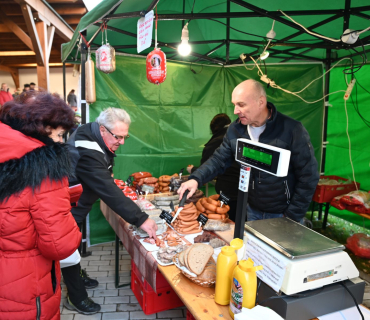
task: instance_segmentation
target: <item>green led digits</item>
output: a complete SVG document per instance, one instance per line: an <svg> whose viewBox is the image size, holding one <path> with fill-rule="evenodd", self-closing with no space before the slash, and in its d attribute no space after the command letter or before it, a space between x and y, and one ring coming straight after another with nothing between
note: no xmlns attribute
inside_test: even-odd
<svg viewBox="0 0 370 320"><path fill-rule="evenodd" d="M271 165L272 159L272 155L261 151L252 149L250 148L244 147L243 150L243 156L249 158L263 163L269 165Z"/></svg>

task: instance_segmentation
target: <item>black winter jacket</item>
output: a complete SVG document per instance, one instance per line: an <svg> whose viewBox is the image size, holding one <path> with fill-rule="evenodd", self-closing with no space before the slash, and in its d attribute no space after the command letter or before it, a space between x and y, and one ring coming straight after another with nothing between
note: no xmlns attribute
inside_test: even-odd
<svg viewBox="0 0 370 320"><path fill-rule="evenodd" d="M272 117L267 121L265 131L260 135L259 142L286 149L291 151L291 156L288 173L288 177L277 177L256 169L252 168L249 187L248 201L251 207L267 213L282 213L286 216L296 221L300 221L304 216L312 199L317 184L319 179L318 168L310 138L308 133L301 123L289 117L278 112L273 104L268 103L268 107L272 109ZM211 158L190 175L189 179L194 179L201 185L211 180L216 176L222 173L231 165L235 158L236 142L238 138L243 138L250 139L247 128L247 126L241 124L237 118L229 127L221 145L215 152Z"/></svg>
<svg viewBox="0 0 370 320"><path fill-rule="evenodd" d="M225 170L223 174L217 176L215 188L218 193L221 191L231 199L229 200L236 200L238 195L238 183L240 171L240 164L234 160L231 166ZM205 162L212 156L216 149L220 146L227 131L228 126L217 131L205 145L202 153L201 164ZM193 174L198 167L193 167L192 172Z"/></svg>
<svg viewBox="0 0 370 320"><path fill-rule="evenodd" d="M75 171L78 179L82 183L83 191L78 203L77 207L73 207L71 211L77 223L81 223L86 217L95 201L99 199L103 200L109 207L126 221L139 227L148 217L147 213L142 212L139 208L131 199L127 198L114 182L112 175L111 177L115 154L107 147L99 131L99 126L96 122L92 122L79 127L72 135L66 143L77 148L79 156ZM72 154L72 162L77 157ZM71 151L76 150L72 146Z"/></svg>

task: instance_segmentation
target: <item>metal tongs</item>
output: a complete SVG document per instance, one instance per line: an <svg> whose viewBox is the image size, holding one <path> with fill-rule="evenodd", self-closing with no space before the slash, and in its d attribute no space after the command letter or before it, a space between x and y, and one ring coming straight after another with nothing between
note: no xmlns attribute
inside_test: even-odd
<svg viewBox="0 0 370 320"><path fill-rule="evenodd" d="M177 210L176 213L171 221L171 225L174 222L180 213L184 208L185 202L187 198L187 196L189 192L189 190L186 190L184 193L182 198L180 202Z"/></svg>

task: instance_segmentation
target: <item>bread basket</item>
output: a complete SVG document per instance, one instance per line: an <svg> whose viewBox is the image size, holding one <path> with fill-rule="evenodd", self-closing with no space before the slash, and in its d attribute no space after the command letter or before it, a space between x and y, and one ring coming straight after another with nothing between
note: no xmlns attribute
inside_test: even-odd
<svg viewBox="0 0 370 320"><path fill-rule="evenodd" d="M181 267L178 260L179 253L178 253L173 257L173 261L177 268L178 267L182 274L194 283L203 287L211 287L215 284L216 280L216 264L213 258L211 257L207 263L205 267L203 272L199 275L197 276L193 276L191 275L187 272L182 269L186 267Z"/></svg>

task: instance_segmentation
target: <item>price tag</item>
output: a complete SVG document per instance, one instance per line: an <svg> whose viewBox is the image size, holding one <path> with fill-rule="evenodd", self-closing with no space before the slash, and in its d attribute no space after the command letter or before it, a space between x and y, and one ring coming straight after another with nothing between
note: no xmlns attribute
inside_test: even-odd
<svg viewBox="0 0 370 320"><path fill-rule="evenodd" d="M144 15L146 16L138 20L137 29L137 52L139 53L144 50L150 47L152 42L152 38L153 22L154 13L153 10Z"/></svg>
<svg viewBox="0 0 370 320"><path fill-rule="evenodd" d="M250 175L250 169L252 168L245 166L241 166L239 182L239 190L240 190L244 192L248 192L249 183Z"/></svg>

